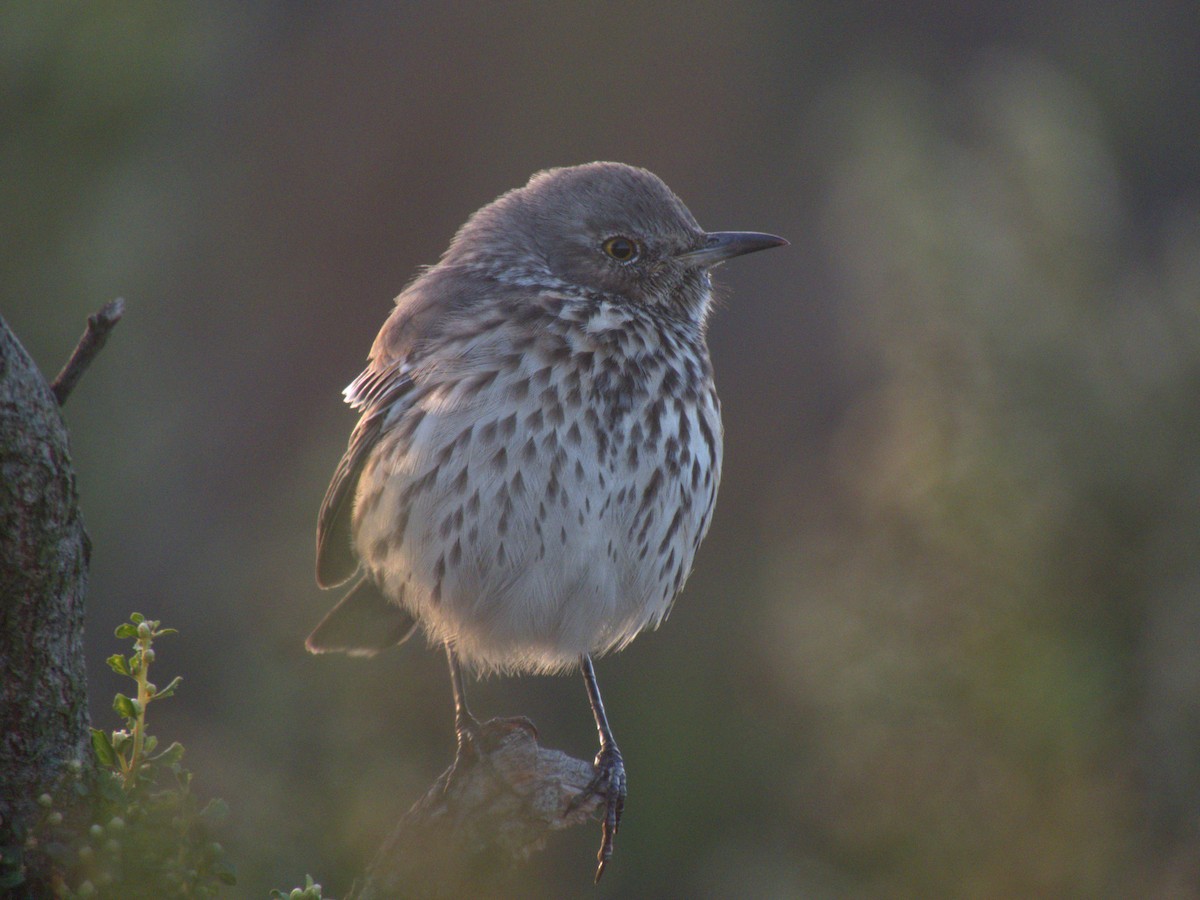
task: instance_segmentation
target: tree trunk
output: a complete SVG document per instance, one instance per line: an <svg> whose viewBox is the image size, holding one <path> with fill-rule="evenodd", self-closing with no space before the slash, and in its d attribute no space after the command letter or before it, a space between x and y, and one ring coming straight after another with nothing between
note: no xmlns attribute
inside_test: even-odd
<svg viewBox="0 0 1200 900"><path fill-rule="evenodd" d="M72 759L84 759L90 740L83 644L84 601L87 589L89 544L80 515L66 429L53 391L5 322L0 318L0 845L11 863L10 852L21 845L39 794L50 791L64 765Z"/></svg>

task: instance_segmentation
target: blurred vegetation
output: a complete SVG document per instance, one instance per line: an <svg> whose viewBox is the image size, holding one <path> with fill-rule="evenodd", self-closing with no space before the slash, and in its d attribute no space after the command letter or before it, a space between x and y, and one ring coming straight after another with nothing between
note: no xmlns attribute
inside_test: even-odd
<svg viewBox="0 0 1200 900"><path fill-rule="evenodd" d="M160 750L158 738L149 731L146 714L150 705L173 696L182 679L178 676L160 688L148 679L157 653L154 642L177 632L136 612L116 630L116 638L134 641L131 655L112 654L106 661L112 672L134 682L133 697L117 692L112 706L126 727L110 732L93 727L90 757L71 761L54 791L37 798L42 811L25 836L19 859L8 860L0 873L0 887L15 897L28 897L101 898L213 897L237 882L222 845L213 839L213 827L229 812L224 801L211 799L201 804L192 790L192 774L180 764L185 750L177 741Z"/></svg>
<svg viewBox="0 0 1200 900"><path fill-rule="evenodd" d="M470 211L544 166L612 157L656 170L709 228L753 228L787 235L792 248L719 273L727 295L709 336L726 411L726 477L712 532L671 622L598 668L630 774L630 799L615 860L597 892L588 883L595 834L566 834L531 866L527 896L1188 897L1200 894L1200 111L1200 21L1186 4L1150 3L822 4L559 5L409 4L354 8L283 4L7 3L0 12L0 310L46 371L56 371L94 308L120 294L130 311L67 409L94 558L90 617L101 633L130 605L156 608L189 636L178 652L190 689L162 710L162 727L188 746L190 766L232 807L226 843L248 896L310 873L340 896L394 820L452 759L452 713L441 657L414 645L371 662L305 657L302 638L332 601L311 583L314 511L353 421L339 404L394 296L419 264L432 262ZM502 678L468 686L479 714L530 714L548 743L585 756L595 749L584 691L576 679ZM94 639L91 681L100 722L113 678Z"/></svg>

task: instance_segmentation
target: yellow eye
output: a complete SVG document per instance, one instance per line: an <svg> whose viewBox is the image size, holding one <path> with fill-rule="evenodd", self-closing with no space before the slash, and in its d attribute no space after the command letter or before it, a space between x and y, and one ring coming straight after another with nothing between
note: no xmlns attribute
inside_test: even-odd
<svg viewBox="0 0 1200 900"><path fill-rule="evenodd" d="M632 239L622 236L615 236L605 240L602 246L603 252L611 258L622 263L633 262L640 254L641 250L637 242Z"/></svg>

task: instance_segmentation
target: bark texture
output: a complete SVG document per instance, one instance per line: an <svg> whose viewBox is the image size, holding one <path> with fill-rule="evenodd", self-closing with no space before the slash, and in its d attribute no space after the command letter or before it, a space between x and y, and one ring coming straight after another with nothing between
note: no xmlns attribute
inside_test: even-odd
<svg viewBox="0 0 1200 900"><path fill-rule="evenodd" d="M0 318L0 847L14 847L39 795L51 789L63 765L72 759L84 759L90 741L83 646L84 602L87 587L89 544L80 515L66 429L50 386L5 323Z"/></svg>

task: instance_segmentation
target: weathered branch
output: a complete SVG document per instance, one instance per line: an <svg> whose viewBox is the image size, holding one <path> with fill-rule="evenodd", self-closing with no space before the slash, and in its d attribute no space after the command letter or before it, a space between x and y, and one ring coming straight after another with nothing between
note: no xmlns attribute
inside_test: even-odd
<svg viewBox="0 0 1200 900"><path fill-rule="evenodd" d="M50 386L58 405L63 405L87 368L106 343L109 334L124 314L124 301L120 298L116 298L103 306L98 312L88 317L87 327L71 356Z"/></svg>
<svg viewBox="0 0 1200 900"><path fill-rule="evenodd" d="M451 780L447 771L404 816L379 851L359 884L347 900L375 900L398 897L424 898L476 896L495 893L495 888L514 872L517 865L542 848L550 833L590 821L602 802L596 796L571 807L593 778L592 764L540 746L531 727L518 720L504 719L482 724L478 758L464 762Z"/></svg>

